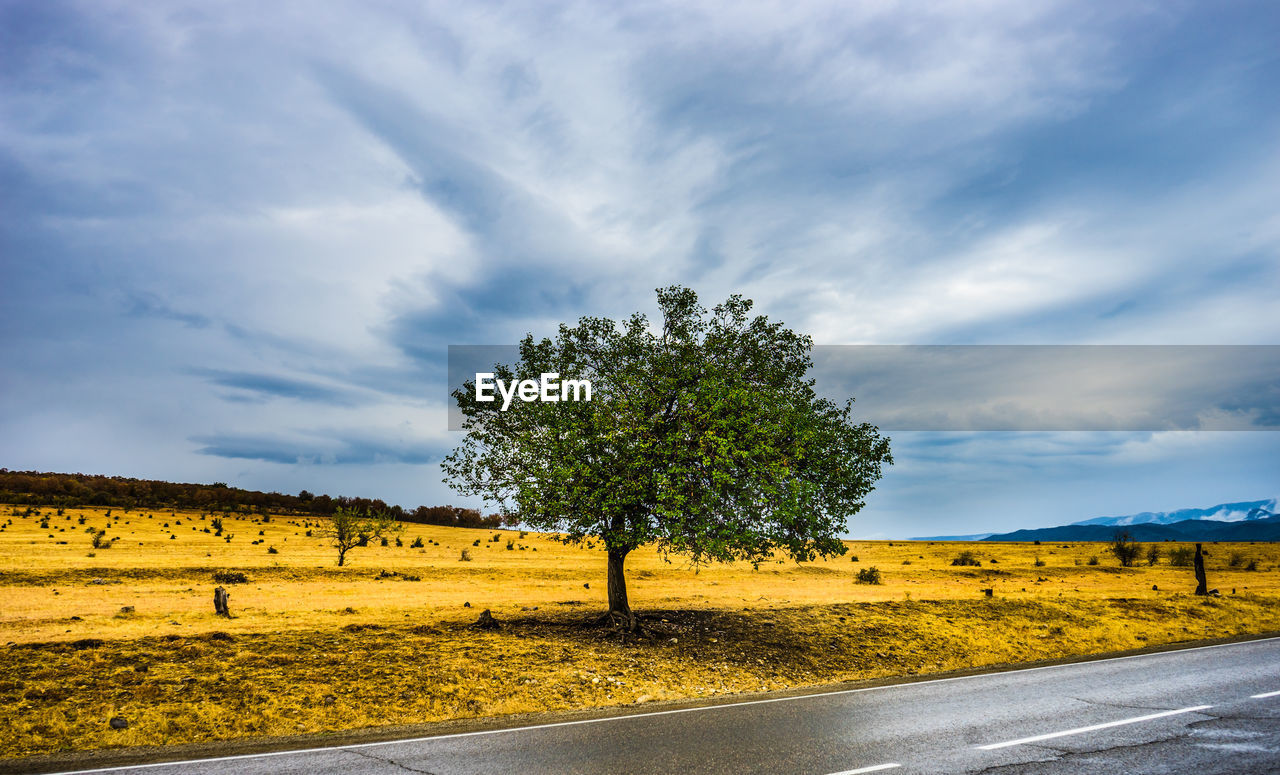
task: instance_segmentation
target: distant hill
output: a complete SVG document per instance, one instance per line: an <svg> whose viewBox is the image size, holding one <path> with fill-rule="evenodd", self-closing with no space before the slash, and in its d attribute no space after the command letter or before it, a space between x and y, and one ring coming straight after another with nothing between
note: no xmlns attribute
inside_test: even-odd
<svg viewBox="0 0 1280 775"><path fill-rule="evenodd" d="M1110 541L1119 530L1126 530L1134 540L1152 542L1166 541L1280 541L1280 516L1272 515L1266 517L1232 522L1204 519L1188 519L1169 524L1143 523L1127 525L1077 524L1048 528L1019 530L1009 533L990 535L982 541Z"/></svg>
<svg viewBox="0 0 1280 775"><path fill-rule="evenodd" d="M183 483L88 474L17 471L0 468L0 503L63 507L102 506L125 508L181 508L228 512L289 513L323 515L333 514L339 507L364 511L385 511L402 521L436 525L479 528L503 527L504 520L497 514L484 516L477 509L449 506L420 506L411 510L376 499L312 494L304 489L296 495L239 489L220 482L209 484Z"/></svg>
<svg viewBox="0 0 1280 775"><path fill-rule="evenodd" d="M1277 498L1263 500L1221 504L1204 509L1182 509L1170 512L1144 512L1131 515L1098 517L1070 524L1080 525L1129 526L1141 524L1159 524L1166 525L1191 520L1209 520L1226 522L1252 521L1270 518L1277 513Z"/></svg>
<svg viewBox="0 0 1280 775"><path fill-rule="evenodd" d="M975 541L984 540L993 534L989 533L977 533L979 534L934 536L914 537L906 540L921 541Z"/></svg>
<svg viewBox="0 0 1280 775"><path fill-rule="evenodd" d="M1144 512L1130 515L1097 517L1063 526L1020 530L1001 534L985 533L958 535L916 537L909 540L940 541L1109 541L1119 528L1127 529L1134 539L1142 541L1280 541L1276 525L1280 517L1277 507L1280 499L1271 498L1257 501L1226 503L1199 509L1188 508L1169 512Z"/></svg>

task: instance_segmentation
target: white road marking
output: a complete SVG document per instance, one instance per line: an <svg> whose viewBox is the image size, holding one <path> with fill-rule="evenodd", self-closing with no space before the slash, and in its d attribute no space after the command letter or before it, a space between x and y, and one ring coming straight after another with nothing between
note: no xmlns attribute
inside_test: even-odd
<svg viewBox="0 0 1280 775"><path fill-rule="evenodd" d="M870 773L897 768L901 766L899 763L887 763L834 773L830 775L859 775L863 773Z"/></svg>
<svg viewBox="0 0 1280 775"><path fill-rule="evenodd" d="M208 763L272 757L282 755L316 753L346 749L355 749L471 737L618 721L633 719L811 699L922 686L931 684L988 678L1092 664L1176 655L1196 651L1266 643L1280 639L1276 636L1264 638L1155 652L1000 671L834 691L650 712L628 714L580 720L467 732L425 736L355 744L326 746L198 759L181 760L58 772L48 775L88 775L92 773L113 772L162 767L175 767Z"/></svg>
<svg viewBox="0 0 1280 775"><path fill-rule="evenodd" d="M1253 699L1258 699L1267 698L1275 696L1280 695L1280 691L1274 691L1253 695L1250 697Z"/></svg>
<svg viewBox="0 0 1280 775"><path fill-rule="evenodd" d="M1204 710L1213 707L1212 705L1201 705L1126 719L1087 726L1058 732L1050 733L998 743L975 747L981 750L994 750L1024 744L1079 734L1124 725L1132 724L1155 719Z"/></svg>

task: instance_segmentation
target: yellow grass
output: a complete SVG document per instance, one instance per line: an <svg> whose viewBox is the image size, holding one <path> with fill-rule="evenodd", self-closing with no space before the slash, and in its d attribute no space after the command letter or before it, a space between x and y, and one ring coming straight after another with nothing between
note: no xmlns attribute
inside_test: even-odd
<svg viewBox="0 0 1280 775"><path fill-rule="evenodd" d="M9 669L0 683L0 756L288 734L763 690L1075 655L1280 628L1280 546L1207 544L1209 583L1223 592L1222 598L1194 598L1191 569L1167 566L1121 568L1101 544L994 544L851 542L846 556L802 565L788 561L693 568L644 549L628 558L629 593L638 612L652 614L657 642L624 643L587 623L606 606L603 550L562 545L551 536L406 525L402 547L372 545L349 552L348 567L336 568L336 550L305 532L321 521L294 517L222 517L230 542L204 532L213 517L192 512L80 509L24 517L0 506L0 545L0 640ZM221 569L245 572L250 583L229 585L233 619L213 616L213 573ZM498 632L481 632L468 626L485 607L506 625ZM110 549L92 550L87 526L120 538ZM856 584L856 571L874 565L882 571L883 585ZM964 548L978 553L981 567L952 567L949 562ZM129 718L129 730L111 730L106 721L117 714Z"/></svg>

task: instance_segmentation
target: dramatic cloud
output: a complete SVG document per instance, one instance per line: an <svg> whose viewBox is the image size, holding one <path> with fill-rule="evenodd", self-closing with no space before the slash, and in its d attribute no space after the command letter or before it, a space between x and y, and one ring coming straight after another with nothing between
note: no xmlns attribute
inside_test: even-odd
<svg viewBox="0 0 1280 775"><path fill-rule="evenodd" d="M8 468L70 469L381 497L411 505L459 500L441 484L435 462L450 445L444 401L448 345L509 343L582 316L652 311L654 287L687 283L711 303L737 291L821 344L1277 344L1280 321L1271 311L1280 279L1280 101L1279 12L1268 3L1084 5L1064 2L898 3L327 3L49 2L0 5L0 453ZM854 532L974 532L991 526L1044 500L1071 505L1073 518L1275 496L1280 480L1253 461L1280 452L1274 433L1181 435L1112 434L900 438L897 461ZM1257 419L1275 406L1274 389L1221 363L1186 384L1191 403ZM1005 475L1029 459L1037 465L1014 482ZM872 404L874 384L852 385ZM944 498L927 508L915 492Z"/></svg>

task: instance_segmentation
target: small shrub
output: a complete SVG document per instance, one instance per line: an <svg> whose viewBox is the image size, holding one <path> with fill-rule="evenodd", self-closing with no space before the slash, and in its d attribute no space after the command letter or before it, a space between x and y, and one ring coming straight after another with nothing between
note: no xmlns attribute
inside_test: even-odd
<svg viewBox="0 0 1280 775"><path fill-rule="evenodd" d="M881 574L877 567L872 566L858 570L856 579L857 583L866 584L871 584L875 585L882 584Z"/></svg>
<svg viewBox="0 0 1280 775"><path fill-rule="evenodd" d="M1038 556L1036 556L1034 560L1034 567L1044 567L1047 563Z"/></svg>
<svg viewBox="0 0 1280 775"><path fill-rule="evenodd" d="M1256 559L1250 559L1246 565L1245 564L1244 570L1249 571L1258 571L1258 564Z"/></svg>
<svg viewBox="0 0 1280 775"><path fill-rule="evenodd" d="M249 579L243 572L233 571L218 571L213 573L213 580L218 583L223 584L237 584L248 583Z"/></svg>
<svg viewBox="0 0 1280 775"><path fill-rule="evenodd" d="M403 541L400 537L396 537L395 541L395 545L398 547L403 547Z"/></svg>
<svg viewBox="0 0 1280 775"><path fill-rule="evenodd" d="M968 550L963 550L951 562L951 566L981 566L981 561L975 555L974 551Z"/></svg>
<svg viewBox="0 0 1280 775"><path fill-rule="evenodd" d="M1123 567L1131 567L1134 563L1143 553L1143 545L1133 540L1128 531L1121 530L1117 532L1113 538L1109 548L1112 553L1120 562Z"/></svg>
<svg viewBox="0 0 1280 775"><path fill-rule="evenodd" d="M384 536L380 540L380 545L383 547L388 547L390 543L388 538Z"/></svg>
<svg viewBox="0 0 1280 775"><path fill-rule="evenodd" d="M106 539L106 529L93 531L91 537L92 548L96 550L101 549L110 549L116 539Z"/></svg>
<svg viewBox="0 0 1280 775"><path fill-rule="evenodd" d="M1233 552L1230 556L1228 564L1231 568L1239 567L1245 563L1244 555L1240 552Z"/></svg>
<svg viewBox="0 0 1280 775"><path fill-rule="evenodd" d="M476 547L479 547L481 543L480 539L475 539L477 540L474 540L472 545Z"/></svg>
<svg viewBox="0 0 1280 775"><path fill-rule="evenodd" d="M1153 545L1148 548L1146 557L1149 566L1152 566L1158 563L1161 555L1161 550L1157 545Z"/></svg>
<svg viewBox="0 0 1280 775"><path fill-rule="evenodd" d="M514 550L515 545L513 540L508 540L505 548L509 551Z"/></svg>
<svg viewBox="0 0 1280 775"><path fill-rule="evenodd" d="M460 557L460 561L467 562L472 561L472 557L471 553L469 549L464 548L461 552Z"/></svg>
<svg viewBox="0 0 1280 775"><path fill-rule="evenodd" d="M1180 546L1174 548L1169 551L1169 565L1177 567L1187 567L1192 565L1194 560L1194 550L1190 547Z"/></svg>
<svg viewBox="0 0 1280 775"><path fill-rule="evenodd" d="M1096 556L1091 556L1087 562L1087 564L1091 566L1095 566L1099 564L1099 558Z"/></svg>
<svg viewBox="0 0 1280 775"><path fill-rule="evenodd" d="M519 532L519 537L520 539L524 539L528 536L528 532L523 530Z"/></svg>
<svg viewBox="0 0 1280 775"><path fill-rule="evenodd" d="M412 543L410 544L410 548L425 548L425 543L421 537L416 537Z"/></svg>
<svg viewBox="0 0 1280 775"><path fill-rule="evenodd" d="M266 553L270 554L275 555L273 554L278 554L278 549L273 546L269 546Z"/></svg>
<svg viewBox="0 0 1280 775"><path fill-rule="evenodd" d="M492 537L491 541L495 543L499 542L501 538L500 534L496 534Z"/></svg>
<svg viewBox="0 0 1280 775"><path fill-rule="evenodd" d="M856 555L851 555L850 560L851 558L851 562L855 563L859 562L859 557Z"/></svg>

